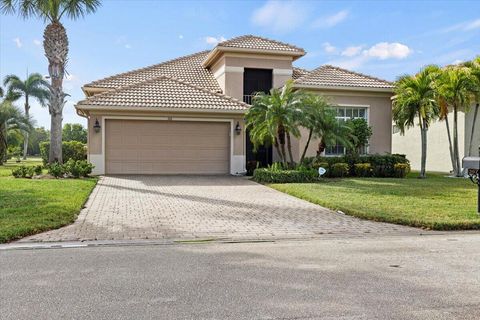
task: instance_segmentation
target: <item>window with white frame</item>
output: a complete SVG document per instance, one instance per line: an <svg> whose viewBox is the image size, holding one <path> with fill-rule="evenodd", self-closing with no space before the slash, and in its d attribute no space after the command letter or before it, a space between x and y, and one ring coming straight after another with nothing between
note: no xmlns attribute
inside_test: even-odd
<svg viewBox="0 0 480 320"><path fill-rule="evenodd" d="M335 107L337 113L336 118L339 122L340 121L344 122L350 119L362 118L368 121L368 108L364 107L342 106ZM341 155L345 154L346 150L344 146L339 143L333 145L327 145L325 149L325 155ZM366 149L361 153L366 153Z"/></svg>

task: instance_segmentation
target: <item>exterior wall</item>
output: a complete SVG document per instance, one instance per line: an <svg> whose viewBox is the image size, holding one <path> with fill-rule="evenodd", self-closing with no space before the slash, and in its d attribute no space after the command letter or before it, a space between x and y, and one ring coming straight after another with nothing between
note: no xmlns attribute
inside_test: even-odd
<svg viewBox="0 0 480 320"><path fill-rule="evenodd" d="M214 63L211 69L220 86L225 94L242 101L243 99L243 78L244 68L273 69L273 87L282 87L286 80L291 79L292 73L292 58L269 55L247 54L238 54L226 53Z"/></svg>
<svg viewBox="0 0 480 320"><path fill-rule="evenodd" d="M351 106L366 107L368 110L368 121L373 131L368 150L370 154L383 154L392 152L392 142L391 138L392 126L392 117L391 94L387 93L372 93L345 91L324 91L313 91L322 94L334 105ZM308 130L301 128L301 138L292 140L292 151L294 156L294 160L298 162L305 147L308 137ZM319 139L312 139L307 150L306 156L310 157L317 155ZM278 161L278 157L274 152L274 161Z"/></svg>
<svg viewBox="0 0 480 320"><path fill-rule="evenodd" d="M451 158L450 158L448 138L445 121L438 121L430 125L427 135L427 160L426 165L427 171L448 172L452 170ZM393 153L405 154L410 161L412 169L416 170L420 170L421 156L421 140L419 128L417 124L414 128L407 129L404 136L399 133L393 133ZM458 116L459 150L461 159L464 156L465 138L465 114L460 112ZM450 112L449 119L451 130L453 126L453 114ZM416 125L418 122L418 117L415 121Z"/></svg>
<svg viewBox="0 0 480 320"><path fill-rule="evenodd" d="M478 156L478 149L480 145L480 106L478 113L475 126L472 147L469 153L471 131L473 124L474 119L475 105L470 110L465 117L465 147L464 145L466 155L474 156Z"/></svg>
<svg viewBox="0 0 480 320"><path fill-rule="evenodd" d="M243 116L239 114L217 113L216 112L210 113L188 113L184 112L180 113L153 111L149 112L129 111L90 111L88 119L88 158L91 163L95 165L94 174L105 174L104 157L104 134L105 122L108 118L135 119L147 119L169 121L179 121L183 120L196 121L225 121L231 123L231 134L233 145L231 148L230 169L230 173L234 175L245 173L245 126ZM94 131L93 126L97 118L102 127L99 133ZM238 122L242 130L239 136L234 130Z"/></svg>

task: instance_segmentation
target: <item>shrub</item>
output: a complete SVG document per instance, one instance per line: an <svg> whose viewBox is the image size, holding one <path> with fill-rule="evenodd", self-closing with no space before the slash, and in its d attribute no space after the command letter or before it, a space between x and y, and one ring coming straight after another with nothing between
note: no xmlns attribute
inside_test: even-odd
<svg viewBox="0 0 480 320"><path fill-rule="evenodd" d="M63 161L66 162L71 159L76 160L86 160L87 156L87 150L86 145L80 142L76 141L63 141L62 144ZM48 162L50 143L49 141L40 143L40 153L44 163L46 164Z"/></svg>
<svg viewBox="0 0 480 320"><path fill-rule="evenodd" d="M34 168L35 167L29 166L21 166L17 168L12 170L12 175L16 178L32 178L35 173Z"/></svg>
<svg viewBox="0 0 480 320"><path fill-rule="evenodd" d="M331 176L334 177L345 177L349 175L349 167L347 163L336 163L331 166Z"/></svg>
<svg viewBox="0 0 480 320"><path fill-rule="evenodd" d="M64 173L65 173L75 178L79 178L80 176L85 177L87 177L92 171L94 167L92 164L85 160L77 160L69 159L64 165Z"/></svg>
<svg viewBox="0 0 480 320"><path fill-rule="evenodd" d="M354 164L354 167L355 175L359 177L370 177L372 174L372 167L370 163L356 163L358 164Z"/></svg>
<svg viewBox="0 0 480 320"><path fill-rule="evenodd" d="M310 169L294 170L280 170L269 168L261 168L254 170L253 178L256 182L263 183L297 183L314 182L318 180L318 173L314 170Z"/></svg>
<svg viewBox="0 0 480 320"><path fill-rule="evenodd" d="M41 175L43 170L43 166L41 165L37 165L33 167L33 172L34 170L35 175Z"/></svg>
<svg viewBox="0 0 480 320"><path fill-rule="evenodd" d="M58 178L64 176L65 172L65 167L57 162L54 163L50 164L47 167L49 175L50 174L56 178Z"/></svg>
<svg viewBox="0 0 480 320"><path fill-rule="evenodd" d="M398 163L394 165L395 177L401 178L405 178L406 176L410 171L410 165L407 163Z"/></svg>

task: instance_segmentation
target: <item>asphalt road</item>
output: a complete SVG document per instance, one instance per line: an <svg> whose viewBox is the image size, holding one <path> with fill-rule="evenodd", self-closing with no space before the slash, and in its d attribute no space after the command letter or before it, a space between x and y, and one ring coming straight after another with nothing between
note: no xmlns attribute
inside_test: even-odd
<svg viewBox="0 0 480 320"><path fill-rule="evenodd" d="M305 241L282 241L273 243L209 244L188 244L98 247L61 249L0 250L0 319L369 319L480 319L480 234L449 234L430 236L411 236L394 238L332 239Z"/></svg>

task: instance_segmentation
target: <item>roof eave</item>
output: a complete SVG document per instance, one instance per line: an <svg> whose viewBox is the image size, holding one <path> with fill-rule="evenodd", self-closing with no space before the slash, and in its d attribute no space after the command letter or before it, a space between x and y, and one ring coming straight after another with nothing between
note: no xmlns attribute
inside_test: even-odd
<svg viewBox="0 0 480 320"><path fill-rule="evenodd" d="M393 93L393 89L395 88L371 87L349 86L334 86L316 85L302 84L294 83L293 87L297 88L306 89L330 90L356 91L369 92L376 92Z"/></svg>
<svg viewBox="0 0 480 320"><path fill-rule="evenodd" d="M292 57L293 62L307 53L303 51L299 52L280 50L254 49L244 48L236 48L232 47L216 46L207 56L202 63L202 67L206 68L210 67L216 60L219 55L224 52L241 53L255 53L275 55L280 55Z"/></svg>
<svg viewBox="0 0 480 320"><path fill-rule="evenodd" d="M76 110L85 111L96 110L100 111L104 110L105 111L147 111L168 112L191 113L216 113L239 114L243 114L249 109L217 109L183 108L174 108L152 107L136 107L114 106L94 105L90 105L76 104L75 106Z"/></svg>

